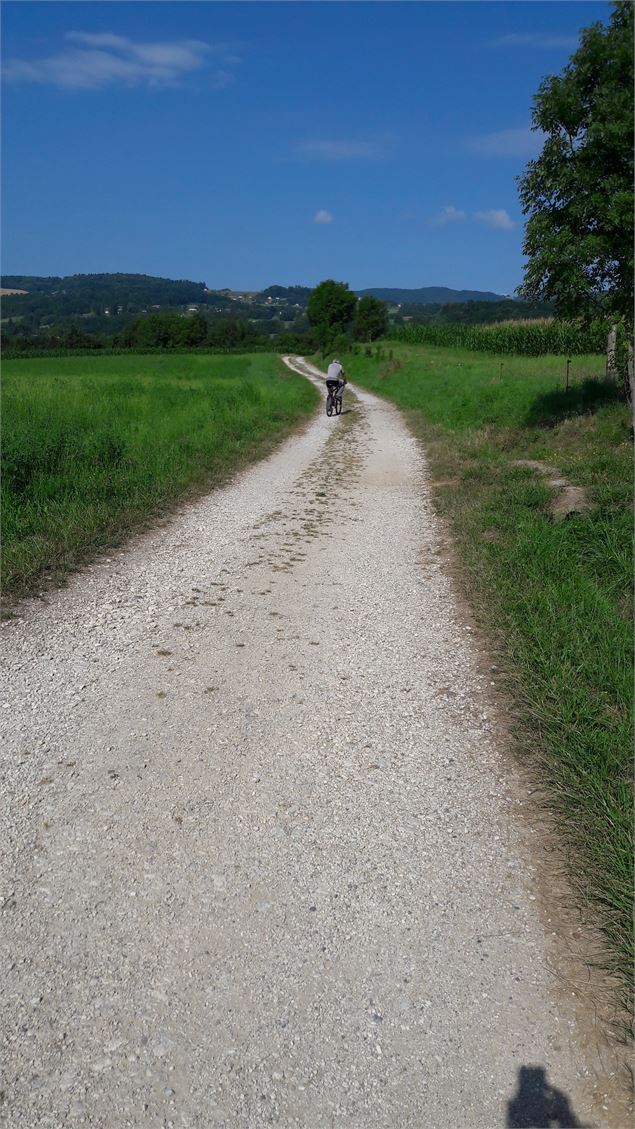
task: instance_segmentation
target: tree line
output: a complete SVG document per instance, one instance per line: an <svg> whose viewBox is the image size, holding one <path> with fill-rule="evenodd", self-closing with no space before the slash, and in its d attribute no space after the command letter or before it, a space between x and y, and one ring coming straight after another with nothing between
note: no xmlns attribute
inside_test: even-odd
<svg viewBox="0 0 635 1129"><path fill-rule="evenodd" d="M544 319L554 316L554 305L549 302L526 302L510 298L497 301L482 301L472 300L461 303L430 304L425 306L417 304L405 303L401 305L397 314L390 317L391 325L402 325L407 323L422 324L451 324L474 325L492 324L507 321Z"/></svg>
<svg viewBox="0 0 635 1129"><path fill-rule="evenodd" d="M267 317L247 319L239 316L211 318L206 310L185 314L173 310L153 312L107 326L115 332L95 333L75 321L71 324L42 329L35 336L20 322L4 325L5 355L41 352L119 350L142 351L180 349L215 349L244 351L249 348L310 353L336 347L343 352L355 341L370 342L383 335L387 328L386 306L373 297L357 298L346 283L325 280L309 293L307 314L294 315L293 320L285 324L275 310L267 310Z"/></svg>
<svg viewBox="0 0 635 1129"><path fill-rule="evenodd" d="M311 334L299 334L292 331L275 335L265 335L249 322L235 318L229 318L209 323L202 314L188 317L168 312L159 312L130 321L118 332L109 335L92 333L75 324L49 333L39 333L36 338L26 335L3 335L3 353L4 357L48 353L116 351L143 353L170 350L270 351L311 352L317 345Z"/></svg>

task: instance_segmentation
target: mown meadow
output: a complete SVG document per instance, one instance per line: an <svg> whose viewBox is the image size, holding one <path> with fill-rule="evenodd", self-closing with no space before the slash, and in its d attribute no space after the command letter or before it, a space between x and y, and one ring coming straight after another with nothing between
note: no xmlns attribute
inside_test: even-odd
<svg viewBox="0 0 635 1129"><path fill-rule="evenodd" d="M314 410L318 394L308 382L288 371L277 356L264 354L228 356L185 355L40 358L5 361L3 368L2 520L2 570L4 595L21 595L37 590L44 580L57 579L99 550L115 543L191 489L215 485L250 460L262 455L280 438Z"/></svg>
<svg viewBox="0 0 635 1129"><path fill-rule="evenodd" d="M567 356L518 357L410 344L384 343L380 356L353 355L344 360L351 380L401 406L425 446L436 505L447 520L456 544L458 576L480 621L493 639L510 701L515 702L520 745L560 829L582 907L592 904L608 942L607 963L618 973L629 1015L633 942L631 904L633 884L632 857L632 447L630 410L604 381L604 356L579 355L570 367L571 388L565 389ZM572 483L585 488L591 508L557 523L548 509L553 493L544 476L515 462L529 459L552 465Z"/></svg>

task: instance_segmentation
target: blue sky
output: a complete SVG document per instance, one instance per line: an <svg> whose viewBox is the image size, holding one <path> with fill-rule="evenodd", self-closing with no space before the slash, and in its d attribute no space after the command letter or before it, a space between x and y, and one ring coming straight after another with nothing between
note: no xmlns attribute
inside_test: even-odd
<svg viewBox="0 0 635 1129"><path fill-rule="evenodd" d="M5 0L3 7L3 272L47 275L110 271L129 271L206 281L210 287L258 289L272 283L313 285L326 276L346 280L352 287L437 285L511 293L522 279L522 219L514 180L540 145L529 129L532 97L544 75L560 72L575 49L581 27L610 18L610 4L591 2L438 2L301 2L72 2Z"/></svg>

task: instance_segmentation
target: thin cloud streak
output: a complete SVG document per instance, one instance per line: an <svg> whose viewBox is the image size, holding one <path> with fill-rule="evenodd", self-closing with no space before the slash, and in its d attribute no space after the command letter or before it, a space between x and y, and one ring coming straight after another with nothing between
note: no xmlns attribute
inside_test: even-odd
<svg viewBox="0 0 635 1129"><path fill-rule="evenodd" d="M443 226L452 222L465 221L467 217L465 212L451 205L442 209L440 213L428 220L428 223L434 226Z"/></svg>
<svg viewBox="0 0 635 1129"><path fill-rule="evenodd" d="M544 135L539 131L534 131L527 127L502 130L487 134L467 138L464 145L468 151L478 155L488 157L492 156L532 158L538 155L543 145Z"/></svg>
<svg viewBox="0 0 635 1129"><path fill-rule="evenodd" d="M162 42L134 42L128 38L109 33L68 32L65 38L75 45L55 55L35 60L8 59L5 65L3 75L6 81L18 83L23 82L51 85L70 90L91 90L113 85L158 87L177 85L184 76L203 69L211 64L210 57L223 50L198 40L182 40ZM211 73L212 86L220 90L234 79L229 70L219 69Z"/></svg>
<svg viewBox="0 0 635 1129"><path fill-rule="evenodd" d="M319 209L315 214L313 218L313 223L318 224L331 224L333 221L333 215L328 211L323 209Z"/></svg>
<svg viewBox="0 0 635 1129"><path fill-rule="evenodd" d="M490 47L531 47L548 50L555 49L575 50L579 44L578 38L574 36L562 36L539 33L511 33L497 38L490 43Z"/></svg>
<svg viewBox="0 0 635 1129"><path fill-rule="evenodd" d="M512 230L516 226L505 209L488 209L490 210L476 212L474 218L476 221L481 222L497 230Z"/></svg>

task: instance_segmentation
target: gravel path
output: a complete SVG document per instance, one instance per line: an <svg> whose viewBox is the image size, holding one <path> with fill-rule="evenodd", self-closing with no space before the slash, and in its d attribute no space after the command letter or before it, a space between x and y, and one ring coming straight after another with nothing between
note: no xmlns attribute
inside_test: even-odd
<svg viewBox="0 0 635 1129"><path fill-rule="evenodd" d="M583 1048L567 1002L552 995L526 837L517 813L518 794L497 747L487 676L444 566L441 529L427 498L423 457L395 410L368 394L348 392L340 419L318 418L271 457L82 573L47 602L24 605L20 619L5 624L5 863L1 883L4 1125L28 1129L70 1126L258 1129L265 1126L364 1129L469 1129L578 1122L519 1119L541 1109L540 1072L565 1095L580 1123L605 1124L593 1090L594 1057Z"/></svg>

